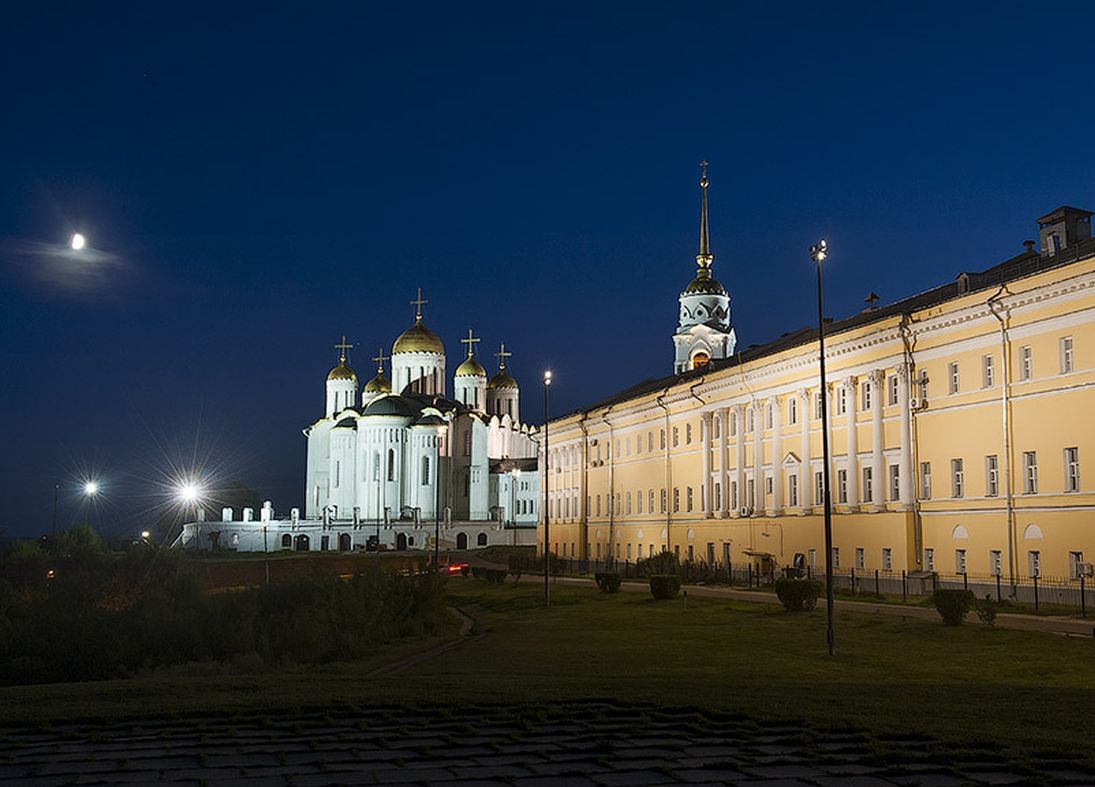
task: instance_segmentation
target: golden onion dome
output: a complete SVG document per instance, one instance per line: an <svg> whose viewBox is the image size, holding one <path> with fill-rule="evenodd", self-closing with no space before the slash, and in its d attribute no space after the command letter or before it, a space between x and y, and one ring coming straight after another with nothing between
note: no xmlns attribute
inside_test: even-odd
<svg viewBox="0 0 1095 787"><path fill-rule="evenodd" d="M431 331L420 321L416 321L412 326L401 334L396 340L392 349L392 354L405 353L424 352L429 353L444 354L444 346L439 337Z"/></svg>
<svg viewBox="0 0 1095 787"><path fill-rule="evenodd" d="M487 375L485 368L473 357L469 355L457 368L454 375L458 377L464 376L483 377L484 379Z"/></svg>
<svg viewBox="0 0 1095 787"><path fill-rule="evenodd" d="M364 392L369 393L391 393L391 382L386 378L382 372L378 372L378 374L364 386Z"/></svg>
<svg viewBox="0 0 1095 787"><path fill-rule="evenodd" d="M496 375L492 377L488 383L488 388L493 389L518 389L519 387L516 380L504 369L501 369Z"/></svg>
<svg viewBox="0 0 1095 787"><path fill-rule="evenodd" d="M335 367L330 371L327 377L327 381L344 380L351 380L356 382L357 378L355 373L343 360Z"/></svg>

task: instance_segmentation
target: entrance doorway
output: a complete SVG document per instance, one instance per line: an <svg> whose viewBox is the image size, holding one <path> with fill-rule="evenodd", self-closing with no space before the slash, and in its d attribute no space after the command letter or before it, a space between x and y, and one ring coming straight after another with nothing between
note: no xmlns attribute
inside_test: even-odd
<svg viewBox="0 0 1095 787"><path fill-rule="evenodd" d="M405 551L407 548L407 536L402 533L398 533L396 539L396 550L401 551Z"/></svg>
<svg viewBox="0 0 1095 787"><path fill-rule="evenodd" d="M458 549L464 550L468 548L468 539L467 534L463 533L459 533L456 540L457 548Z"/></svg>

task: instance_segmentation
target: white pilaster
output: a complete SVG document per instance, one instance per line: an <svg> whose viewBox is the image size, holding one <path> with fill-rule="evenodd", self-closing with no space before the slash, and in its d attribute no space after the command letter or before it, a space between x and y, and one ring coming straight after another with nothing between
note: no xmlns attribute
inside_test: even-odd
<svg viewBox="0 0 1095 787"><path fill-rule="evenodd" d="M885 374L883 370L875 370L870 373L869 379L871 398L872 432L872 465L873 485L872 494L872 510L879 512L885 510L885 502L888 485L888 480L885 473L884 452L883 401L885 389Z"/></svg>
<svg viewBox="0 0 1095 787"><path fill-rule="evenodd" d="M910 379L911 369L907 363L902 363L898 370L898 392L900 411L900 448L899 481L900 503L903 508L909 508L913 506L912 481L913 468L912 463L911 423L910 398Z"/></svg>
<svg viewBox="0 0 1095 787"><path fill-rule="evenodd" d="M713 488L714 484L712 474L712 412L703 412L701 418L701 440L703 448L703 498L702 505L705 518L713 518Z"/></svg>
<svg viewBox="0 0 1095 787"><path fill-rule="evenodd" d="M859 477L857 429L856 425L857 403L856 397L857 381L855 377L851 376L842 381L845 387L846 404L845 413L847 421L847 488L848 506L850 510L857 510L859 503L859 494L858 483ZM877 479L873 479L873 483L877 483Z"/></svg>
<svg viewBox="0 0 1095 787"><path fill-rule="evenodd" d="M813 477L811 469L810 432L810 420L812 415L809 393L804 389L798 392L799 402L799 416L801 424L801 459L799 485L800 506L804 512L814 505L814 496Z"/></svg>
<svg viewBox="0 0 1095 787"><path fill-rule="evenodd" d="M771 452L771 473L773 481L773 493L771 506L767 513L771 516L778 516L782 513L783 505L783 496L782 492L783 480L781 426L782 421L781 402L779 396L774 396L769 399L769 405L772 409L772 425L770 442Z"/></svg>
<svg viewBox="0 0 1095 787"><path fill-rule="evenodd" d="M720 504L720 516L725 519L728 515L730 490L729 485L729 457L730 413L729 408L722 408L718 416L721 420L721 432L720 451L721 455L720 474L721 495Z"/></svg>

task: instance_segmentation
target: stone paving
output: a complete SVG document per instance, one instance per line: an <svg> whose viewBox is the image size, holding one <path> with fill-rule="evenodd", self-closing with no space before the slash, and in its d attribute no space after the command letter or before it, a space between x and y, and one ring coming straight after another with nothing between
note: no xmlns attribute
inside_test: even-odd
<svg viewBox="0 0 1095 787"><path fill-rule="evenodd" d="M954 748L922 738L874 735L855 729L817 731L783 723L767 723L741 716L647 705L589 701L538 706L382 707L322 713L74 725L0 731L0 786L28 787L79 784L164 784L215 787L234 785L286 785L294 787L353 784L427 784L528 787L688 784L758 785L762 787L924 785L1095 784L1095 771L1060 756L1016 759L1004 751L981 746Z"/></svg>

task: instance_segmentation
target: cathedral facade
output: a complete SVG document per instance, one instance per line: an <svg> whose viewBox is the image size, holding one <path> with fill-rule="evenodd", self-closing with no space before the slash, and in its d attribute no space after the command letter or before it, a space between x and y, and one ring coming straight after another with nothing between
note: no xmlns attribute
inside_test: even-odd
<svg viewBox="0 0 1095 787"><path fill-rule="evenodd" d="M377 549L432 549L439 533L439 548L471 548L497 544L532 544L539 512L539 479L537 471L537 429L520 421L520 388L506 367L507 352L504 343L498 353L498 371L490 377L474 351L480 340L470 332L461 342L467 346L466 355L453 374L453 396L448 397L445 345L424 323L420 290L413 324L393 342L390 358L379 352L376 375L362 386L348 360L346 338L338 345L339 361L326 377L324 414L305 429L307 452L304 510L292 509L288 518L276 518L269 503L260 512L223 510L220 522L197 522L185 527L182 545L202 549L215 545L243 551ZM391 360L391 380L384 373L384 362Z"/></svg>
<svg viewBox="0 0 1095 787"><path fill-rule="evenodd" d="M796 563L824 567L822 397L826 397L835 565L844 570L960 574L1024 583L1037 576L1077 581L1095 555L1095 530L1089 526L1095 503L1095 471L1084 469L1095 455L1095 246L1088 212L1065 206L1040 218L1041 248L1028 241L1023 252L988 269L966 272L929 291L879 307L871 297L864 312L826 324L827 389L819 389L818 330L804 328L767 344L736 351L728 292L714 277L707 228L707 176L703 174L698 274L680 295L672 373L550 422L546 463L549 539L541 529L539 547L569 558L636 560L667 549L691 560L777 570Z"/></svg>

